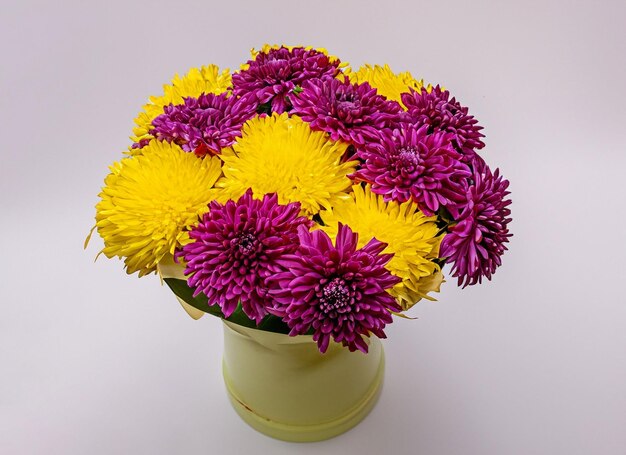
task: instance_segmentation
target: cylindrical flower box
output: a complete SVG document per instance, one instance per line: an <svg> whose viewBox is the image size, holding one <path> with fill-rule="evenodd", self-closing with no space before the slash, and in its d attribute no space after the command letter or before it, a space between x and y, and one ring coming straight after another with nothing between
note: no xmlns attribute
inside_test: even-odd
<svg viewBox="0 0 626 455"><path fill-rule="evenodd" d="M384 373L384 353L380 340L374 336L369 339L369 353L351 352L338 344L332 343L325 354L321 354L311 336L301 335L296 337L244 327L224 320L224 340L223 373L228 396L234 408L243 420L258 431L272 437L283 440L297 442L319 441L339 435L358 424L373 408L381 391Z"/></svg>

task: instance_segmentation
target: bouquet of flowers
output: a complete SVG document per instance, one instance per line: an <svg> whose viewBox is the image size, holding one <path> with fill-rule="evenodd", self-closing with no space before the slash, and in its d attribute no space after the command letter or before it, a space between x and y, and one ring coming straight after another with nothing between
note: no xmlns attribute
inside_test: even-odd
<svg viewBox="0 0 626 455"><path fill-rule="evenodd" d="M96 208L96 228L104 242L103 254L123 259L127 273L141 276L175 266L181 270L179 277L165 276L165 281L184 304L244 326L293 335L310 334L324 353L332 340L352 350L368 351L367 336L385 337L384 327L422 299L432 299L444 280L442 269L447 263L460 286L473 285L491 277L499 265L510 235L509 182L491 170L478 153L484 146L481 125L445 88L414 79L410 73L393 73L389 66L365 65L356 71L323 49L266 45L232 75L212 65L192 69L182 77L176 75L160 96L152 97L135 121L131 145L123 158L111 166Z"/></svg>

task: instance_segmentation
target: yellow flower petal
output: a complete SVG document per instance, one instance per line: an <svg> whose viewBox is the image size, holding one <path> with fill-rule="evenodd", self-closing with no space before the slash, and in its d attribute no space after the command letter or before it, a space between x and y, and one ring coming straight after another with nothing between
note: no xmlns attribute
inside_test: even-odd
<svg viewBox="0 0 626 455"><path fill-rule="evenodd" d="M322 208L329 208L336 201L346 197L352 181L346 176L355 171L356 161L342 163L341 159L346 151L347 144L331 141L325 133L311 130L308 124L295 116L273 114L272 116L258 117L249 121L244 125L241 138L230 148L222 150L220 157L224 161L223 170L224 176L215 184L219 190L216 198L222 202L231 199L238 199L248 188L252 188L254 196L259 198L268 193L278 193L279 203L300 202L304 213L312 216Z"/></svg>
<svg viewBox="0 0 626 455"><path fill-rule="evenodd" d="M155 271L157 263L163 258L174 253L177 248L189 242L188 231L208 209L212 187L221 174L221 164L219 158L215 157L201 159L173 144L153 140L141 150L143 154L125 158L111 166L111 172L105 179L105 185L100 194L101 200L96 207L96 224L98 232L104 241L103 253L109 258L116 256L123 258L129 275L138 271L140 276Z"/></svg>
<svg viewBox="0 0 626 455"><path fill-rule="evenodd" d="M376 88L378 93L386 97L387 99L399 102L404 107L401 100L401 94L409 92L411 88L418 91L425 87L429 93L433 87L429 84L425 86L424 81L415 79L409 72L393 73L390 67L386 64L382 67L378 65L373 66L366 64L355 72L348 68L344 74L349 78L352 83L360 83L367 82L374 88Z"/></svg>
<svg viewBox="0 0 626 455"><path fill-rule="evenodd" d="M169 85L163 85L163 95L150 97L150 103L144 105L143 109L134 120L135 126L131 140L137 142L150 137L148 133L151 128L151 121L163 112L163 108L171 104L177 105L182 104L185 97L197 97L203 93L207 94L211 93L218 94L226 92L231 84L231 76L228 68L222 71L215 65L210 65L199 68L193 68L182 77L176 74ZM141 153L140 149L130 149L131 154Z"/></svg>
<svg viewBox="0 0 626 455"><path fill-rule="evenodd" d="M438 290L443 278L439 266L432 260L437 258L442 237L436 224L436 217L427 217L410 201L402 204L384 201L382 196L374 194L368 186L354 185L351 198L337 202L332 209L319 212L325 226L320 227L333 238L336 236L339 222L349 225L353 231L359 233L359 247L363 246L373 238L388 244L384 252L395 254L386 267L395 275L401 277L402 281L389 291L405 311L422 298L433 299L426 294Z"/></svg>

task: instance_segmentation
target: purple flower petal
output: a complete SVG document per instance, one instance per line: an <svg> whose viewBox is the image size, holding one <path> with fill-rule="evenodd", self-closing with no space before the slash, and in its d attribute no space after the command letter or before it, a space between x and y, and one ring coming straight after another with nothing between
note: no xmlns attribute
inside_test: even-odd
<svg viewBox="0 0 626 455"><path fill-rule="evenodd" d="M241 302L244 313L258 324L275 304L274 300L270 295L268 277L276 276L274 272L288 256L296 251L299 243L297 228L309 226L310 220L300 216L300 203L279 205L276 194L264 196L262 200L253 199L250 189L236 202L231 200L222 205L216 202L211 203L211 208L200 223L190 231L189 236L193 241L183 247L179 254L188 263L184 274L189 275L188 284L195 289L194 296L201 292L208 296L209 304L218 304L227 318Z"/></svg>
<svg viewBox="0 0 626 455"><path fill-rule="evenodd" d="M443 238L440 249L441 256L446 258L446 263L452 263L452 276L457 277L459 285L473 285L482 281L483 276L490 280L497 267L501 265L501 257L506 249L505 244L512 235L508 229L508 225L511 220L509 207L511 200L506 198L510 194L507 190L509 182L501 177L498 169L493 174L484 162L477 162L473 177L474 183L467 188L465 207L461 209L455 224Z"/></svg>
<svg viewBox="0 0 626 455"><path fill-rule="evenodd" d="M289 261L298 261L299 267L286 267L283 272L268 279L272 284L270 291L279 305L271 311L281 316L291 329L290 335L304 334L312 328L320 352L326 352L331 339L351 349L367 352L368 346L363 337L368 337L372 334L383 338L385 325L392 322L391 311L401 311L395 299L386 291L402 280L389 272L385 267L393 255L380 255L385 245L373 238L365 248L357 249L358 237L348 226L340 225L334 246L328 234L320 230L309 232L303 225L298 228L300 247L295 254L289 256Z"/></svg>

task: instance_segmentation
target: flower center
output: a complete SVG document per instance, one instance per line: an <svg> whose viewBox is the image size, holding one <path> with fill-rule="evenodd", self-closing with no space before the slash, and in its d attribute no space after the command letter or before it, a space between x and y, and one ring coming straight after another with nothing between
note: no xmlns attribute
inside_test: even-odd
<svg viewBox="0 0 626 455"><path fill-rule="evenodd" d="M398 158L401 163L405 166L412 166L414 167L419 165L421 160L417 151L414 147L408 146L410 147L403 147L399 149Z"/></svg>
<svg viewBox="0 0 626 455"><path fill-rule="evenodd" d="M393 165L395 169L395 172L403 178L413 180L423 173L424 171L423 161L418 152L417 147L409 146L398 148L397 153L393 159Z"/></svg>
<svg viewBox="0 0 626 455"><path fill-rule="evenodd" d="M346 114L352 111L361 107L360 99L353 93L337 93L336 96L336 108L339 114Z"/></svg>
<svg viewBox="0 0 626 455"><path fill-rule="evenodd" d="M244 255L248 255L254 251L256 247L257 240L255 236L249 233L245 233L239 235L236 239L236 244L238 248L240 253Z"/></svg>
<svg viewBox="0 0 626 455"><path fill-rule="evenodd" d="M350 310L351 293L349 288L345 281L341 278L335 278L323 287L320 298L320 310L327 314L335 311L341 313L346 312Z"/></svg>
<svg viewBox="0 0 626 455"><path fill-rule="evenodd" d="M337 104L337 109L341 111L349 111L359 107L357 102L353 101L339 101Z"/></svg>

